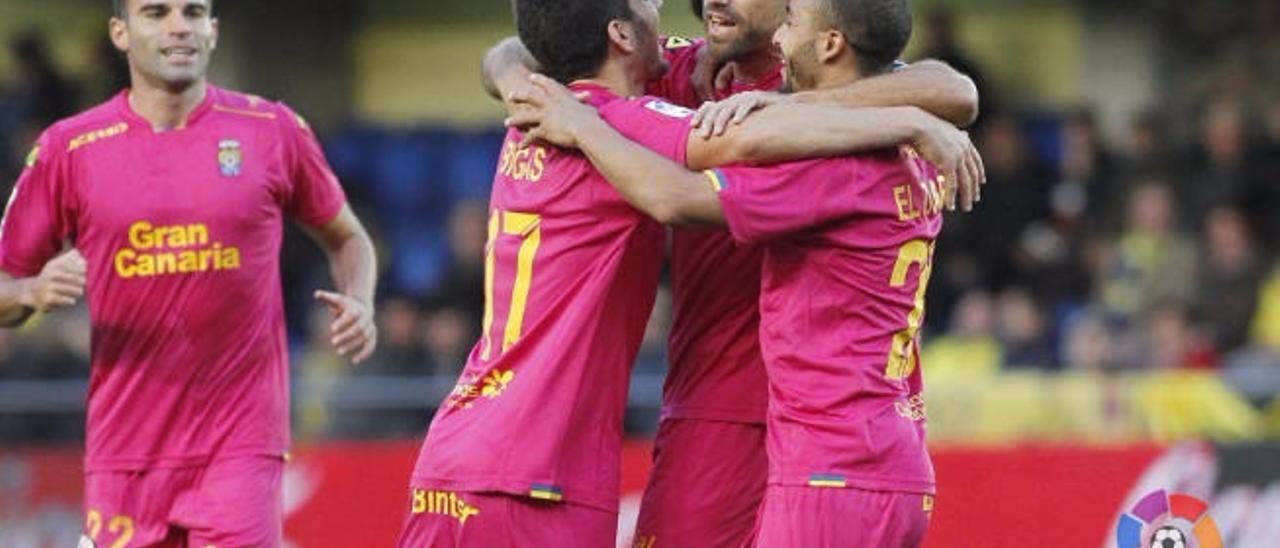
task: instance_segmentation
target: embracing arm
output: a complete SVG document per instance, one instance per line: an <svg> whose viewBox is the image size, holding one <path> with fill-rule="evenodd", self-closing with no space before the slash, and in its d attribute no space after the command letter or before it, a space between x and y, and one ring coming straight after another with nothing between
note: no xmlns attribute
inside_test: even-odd
<svg viewBox="0 0 1280 548"><path fill-rule="evenodd" d="M485 91L495 99L501 100L518 85L527 85L529 75L540 70L540 66L517 37L508 37L499 42L486 53L482 69L482 80Z"/></svg>
<svg viewBox="0 0 1280 548"><path fill-rule="evenodd" d="M845 85L826 89L798 92L792 95L797 101L832 104L856 107L881 106L916 106L959 127L969 126L978 116L978 91L972 80L943 62L935 60L926 60L911 64L893 72L864 79Z"/></svg>
<svg viewBox="0 0 1280 548"><path fill-rule="evenodd" d="M729 164L765 164L805 158L843 155L901 144L926 142L930 130L940 130L943 124L919 109L912 107L852 108L815 104L781 103L762 109L722 135L706 138L691 134L687 147L688 165L696 169Z"/></svg>

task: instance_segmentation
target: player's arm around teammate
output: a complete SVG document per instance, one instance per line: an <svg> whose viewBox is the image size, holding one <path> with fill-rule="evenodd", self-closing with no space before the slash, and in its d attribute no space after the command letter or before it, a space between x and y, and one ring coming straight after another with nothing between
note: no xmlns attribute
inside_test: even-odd
<svg viewBox="0 0 1280 548"><path fill-rule="evenodd" d="M705 102L694 116L693 125L704 140L724 135L730 124L739 125L750 115L773 105L767 120L704 149L715 156L706 167L731 163L761 164L812 157L842 155L912 141L946 176L947 208L969 211L980 198L981 185L985 182L985 170L980 156L965 132L947 132L919 116L914 106L959 128L972 122L977 114L978 95L971 79L939 61L925 60L888 73L830 88L788 94L756 91L737 94L718 102ZM518 38L510 37L499 42L485 56L481 78L489 95L504 102L509 114L515 114L521 99L534 93L529 78L541 69ZM889 114L906 114L917 130L904 138L901 132L885 131L884 120ZM699 64L716 62L708 56L699 54ZM879 107L904 107L897 110L859 111ZM935 137L930 143L912 139ZM697 157L691 142L691 158ZM903 130L902 124L888 128Z"/></svg>
<svg viewBox="0 0 1280 548"><path fill-rule="evenodd" d="M971 154L972 144L957 129L913 107L852 109L796 103L764 110L736 129L709 140L691 136L688 142L688 168L672 162L625 138L562 86L536 73L529 77L533 85L528 92L516 92L512 100L520 105L515 114L507 119L507 125L527 129L526 140L543 140L556 145L581 149L629 202L664 224L676 226L725 226L716 190L707 175L694 171L749 160L766 163L809 157L838 155L868 148L915 141L926 158L952 177ZM865 132L864 128L876 128L875 136Z"/></svg>

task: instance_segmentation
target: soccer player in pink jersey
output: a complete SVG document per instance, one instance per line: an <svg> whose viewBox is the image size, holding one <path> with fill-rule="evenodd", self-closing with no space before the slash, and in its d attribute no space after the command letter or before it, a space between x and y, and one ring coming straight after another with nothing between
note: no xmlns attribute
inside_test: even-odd
<svg viewBox="0 0 1280 548"><path fill-rule="evenodd" d="M674 316L669 342L670 362L663 393L662 413L654 448L654 463L643 498L635 535L637 545L709 547L742 545L750 536L767 480L764 428L767 386L758 340L758 304L763 249L757 245L739 245L724 231L673 230L670 250ZM743 92L779 90L782 83L782 64L770 40L785 16L785 0L709 0L695 3L707 25L707 39L665 38L663 51L669 69L646 85L647 92L688 108L698 108L703 99L724 99ZM976 114L977 100L971 81L940 62L922 61L887 74L821 90L785 96L751 96L755 103L792 99L854 106L916 105L958 125L968 124ZM497 98L527 87L527 75L538 68L517 39L508 39L495 46L486 59L486 86ZM739 120L756 105L725 103L722 108L706 108L695 117L704 132L722 134L732 120ZM711 90L709 72L725 63L732 63L735 76L728 84ZM964 179L962 203L968 210L977 180Z"/></svg>
<svg viewBox="0 0 1280 548"><path fill-rule="evenodd" d="M756 545L769 547L918 546L922 541L936 486L924 441L924 414L917 346L934 241L940 228L945 191L936 172L912 146L901 146L840 158L802 161L766 167L730 167L696 174L631 143L557 87L539 78L537 91L512 98L528 106L510 122L531 129L528 136L581 150L632 204L668 225L707 224L727 226L735 239L744 243L763 242L766 256L760 303L762 348L769 379L767 438L769 483L757 525ZM774 35L787 60L787 80L796 89L823 89L887 72L910 36L910 17L903 0L791 0L785 25Z"/></svg>
<svg viewBox="0 0 1280 548"><path fill-rule="evenodd" d="M616 533L622 416L630 371L652 304L666 238L662 227L631 207L579 153L529 142L513 129L502 146L491 198L483 335L472 351L457 386L433 418L410 484L400 546L609 546ZM656 33L657 9L652 0L517 0L517 23L522 39L551 76L583 94L590 108L631 138L674 162L696 166L796 157L812 153L842 154L875 143L886 144L913 137L961 150L954 141L906 131L887 139L865 129L877 121L898 129L910 126L874 112L832 114L829 110L800 105L770 107L727 135L711 139L690 138L692 111L642 96L644 82L663 69ZM914 119L952 138L955 129L920 112Z"/></svg>
<svg viewBox="0 0 1280 548"><path fill-rule="evenodd" d="M167 546L268 547L282 544L282 473L289 442L288 359L279 265L284 216L297 220L326 252L338 291L315 293L334 312L333 341L339 352L357 362L368 357L376 345L372 307L376 263L371 242L352 212L308 125L285 105L208 85L205 73L219 33L209 0L124 0L116 2L109 36L130 62L131 87L103 104L53 125L41 135L16 185L0 230L0 324L18 326L33 312L70 307L86 293L93 333L85 463L84 535L99 546Z"/></svg>

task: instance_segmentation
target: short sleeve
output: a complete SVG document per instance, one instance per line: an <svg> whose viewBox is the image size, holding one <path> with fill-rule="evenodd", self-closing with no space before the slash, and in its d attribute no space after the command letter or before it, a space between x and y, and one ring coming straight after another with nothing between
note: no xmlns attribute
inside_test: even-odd
<svg viewBox="0 0 1280 548"><path fill-rule="evenodd" d="M697 107L701 102L693 85L692 77L697 65L698 52L706 45L703 40L670 36L662 38L663 46L662 50L668 68L663 75L648 82L646 88L646 93L685 107Z"/></svg>
<svg viewBox="0 0 1280 548"><path fill-rule="evenodd" d="M13 277L29 277L38 274L46 262L62 251L65 241L74 238L75 216L75 197L63 175L59 156L47 131L27 156L25 166L10 195L0 227L0 268Z"/></svg>
<svg viewBox="0 0 1280 548"><path fill-rule="evenodd" d="M308 226L321 226L332 220L346 203L346 196L336 176L333 172L313 131L305 120L286 106L281 104L284 120L280 121L285 146L288 177L284 208L290 216Z"/></svg>
<svg viewBox="0 0 1280 548"><path fill-rule="evenodd" d="M683 166L686 164L688 138L692 129L690 125L694 111L670 103L654 97L643 97L635 99L614 101L604 106L600 111L602 118L624 136Z"/></svg>
<svg viewBox="0 0 1280 548"><path fill-rule="evenodd" d="M858 182L850 162L830 158L808 160L764 166L732 166L708 170L704 173L719 196L730 232L738 242L749 243L777 238L829 222L841 216L857 213L859 207Z"/></svg>

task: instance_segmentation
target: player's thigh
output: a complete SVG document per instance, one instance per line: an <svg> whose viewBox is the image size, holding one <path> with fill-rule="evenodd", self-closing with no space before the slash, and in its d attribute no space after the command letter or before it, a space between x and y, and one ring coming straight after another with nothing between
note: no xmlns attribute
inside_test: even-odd
<svg viewBox="0 0 1280 548"><path fill-rule="evenodd" d="M764 427L760 425L691 419L668 419L661 423L655 442L655 461L642 500L636 533L636 545L647 548L710 547L741 547L749 541L767 481L767 459L764 447Z"/></svg>
<svg viewBox="0 0 1280 548"><path fill-rule="evenodd" d="M176 547L183 545L181 534L171 526L170 517L176 500L189 487L195 472L189 469L162 469L137 472L92 472L85 475L84 515L82 532L100 548Z"/></svg>
<svg viewBox="0 0 1280 548"><path fill-rule="evenodd" d="M277 547L282 544L283 501L282 484L284 462L282 458L264 456L235 458L215 461L205 468L191 497L180 505L178 523L188 530L188 545L200 548L262 548Z"/></svg>
<svg viewBox="0 0 1280 548"><path fill-rule="evenodd" d="M507 520L513 547L612 548L616 545L618 513L576 504L511 497Z"/></svg>
<svg viewBox="0 0 1280 548"><path fill-rule="evenodd" d="M818 488L802 486L769 486L761 511L755 546L759 548L832 548L852 546L873 546L887 548L914 548L922 545L932 507L931 496L911 493L871 491L848 488Z"/></svg>

